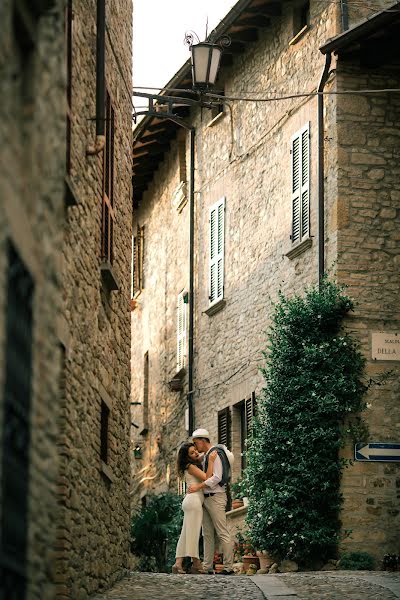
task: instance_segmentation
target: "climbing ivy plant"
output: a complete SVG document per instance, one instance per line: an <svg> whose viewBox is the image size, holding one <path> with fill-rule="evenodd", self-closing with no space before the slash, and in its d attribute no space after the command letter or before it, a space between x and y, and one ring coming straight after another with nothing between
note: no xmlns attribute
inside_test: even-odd
<svg viewBox="0 0 400 600"><path fill-rule="evenodd" d="M262 370L265 380L265 386L258 401L258 412L248 450L248 464L245 475L250 502L247 519L252 540L256 547L270 551L277 558L292 558L301 562L331 556L335 551L340 533L339 511L341 506L340 477L346 461L338 456L343 440L344 424L348 415L361 412L365 407L364 397L367 387L362 380L365 360L352 337L342 329L343 318L354 308L351 299L334 283L325 279L319 289L314 287L307 290L303 296L286 297L280 293L274 312L268 338L268 347L264 355L267 364Z"/></svg>

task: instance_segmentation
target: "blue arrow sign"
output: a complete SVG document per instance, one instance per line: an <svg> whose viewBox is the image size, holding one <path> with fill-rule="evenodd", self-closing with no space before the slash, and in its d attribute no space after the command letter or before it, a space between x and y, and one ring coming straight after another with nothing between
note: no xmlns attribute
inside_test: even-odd
<svg viewBox="0 0 400 600"><path fill-rule="evenodd" d="M357 443L355 446L355 460L360 461L380 461L387 462L400 461L400 443L370 443L366 444L362 443Z"/></svg>

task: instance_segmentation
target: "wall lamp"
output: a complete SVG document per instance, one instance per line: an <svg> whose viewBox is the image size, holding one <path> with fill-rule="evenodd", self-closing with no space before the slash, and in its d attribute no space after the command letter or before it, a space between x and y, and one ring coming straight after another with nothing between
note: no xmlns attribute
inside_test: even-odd
<svg viewBox="0 0 400 600"><path fill-rule="evenodd" d="M184 42L188 46L191 53L192 79L192 86L194 90L205 91L213 87L215 83L219 68L223 47L229 46L231 42L230 36L222 36L216 43L210 35L207 41L201 43L195 31L186 32Z"/></svg>

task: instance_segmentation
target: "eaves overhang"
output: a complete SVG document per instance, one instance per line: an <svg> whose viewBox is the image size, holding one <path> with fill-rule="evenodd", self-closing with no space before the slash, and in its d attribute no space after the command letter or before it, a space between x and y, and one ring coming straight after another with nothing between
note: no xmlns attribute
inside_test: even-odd
<svg viewBox="0 0 400 600"><path fill-rule="evenodd" d="M356 54L360 55L364 53L370 55L375 54L375 58L374 63L378 66L389 60L392 53L394 57L399 56L400 18L400 1L372 15L368 18L350 28L344 32L330 39L320 47L321 54L335 53L340 56L351 56Z"/></svg>
<svg viewBox="0 0 400 600"><path fill-rule="evenodd" d="M141 201L144 193L147 189L179 129L179 124L165 118L146 115L133 130L133 172L132 176L133 190L133 208L137 207ZM207 39L211 37L217 39L224 35L229 35L232 41L231 45L224 50L221 61L221 71L226 67L232 65L236 55L243 54L249 45L257 41L260 30L270 27L274 18L281 16L283 0L239 0L232 8L213 31ZM193 98L190 58L182 66L158 95L185 97ZM188 118L191 110L185 106L178 106L174 111L179 118Z"/></svg>

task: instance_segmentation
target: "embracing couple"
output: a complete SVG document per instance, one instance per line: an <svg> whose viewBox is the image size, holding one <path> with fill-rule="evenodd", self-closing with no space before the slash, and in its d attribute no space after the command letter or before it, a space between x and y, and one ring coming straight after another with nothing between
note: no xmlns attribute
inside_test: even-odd
<svg viewBox="0 0 400 600"><path fill-rule="evenodd" d="M184 513L184 519L182 529L176 550L176 561L172 569L173 573L185 573L182 566L183 558L188 556L192 558L191 574L213 574L213 561L216 536L222 547L224 563L223 575L233 575L233 546L226 519L226 506L227 502L226 485L230 478L231 463L233 465L233 455L226 447L220 444L213 446L210 441L210 435L206 429L196 429L192 435L193 442L184 443L179 449L177 463L179 477L183 477L188 487L188 492L183 501L182 506ZM201 563L199 555L199 540L201 529L203 529L204 555L204 564Z"/></svg>

